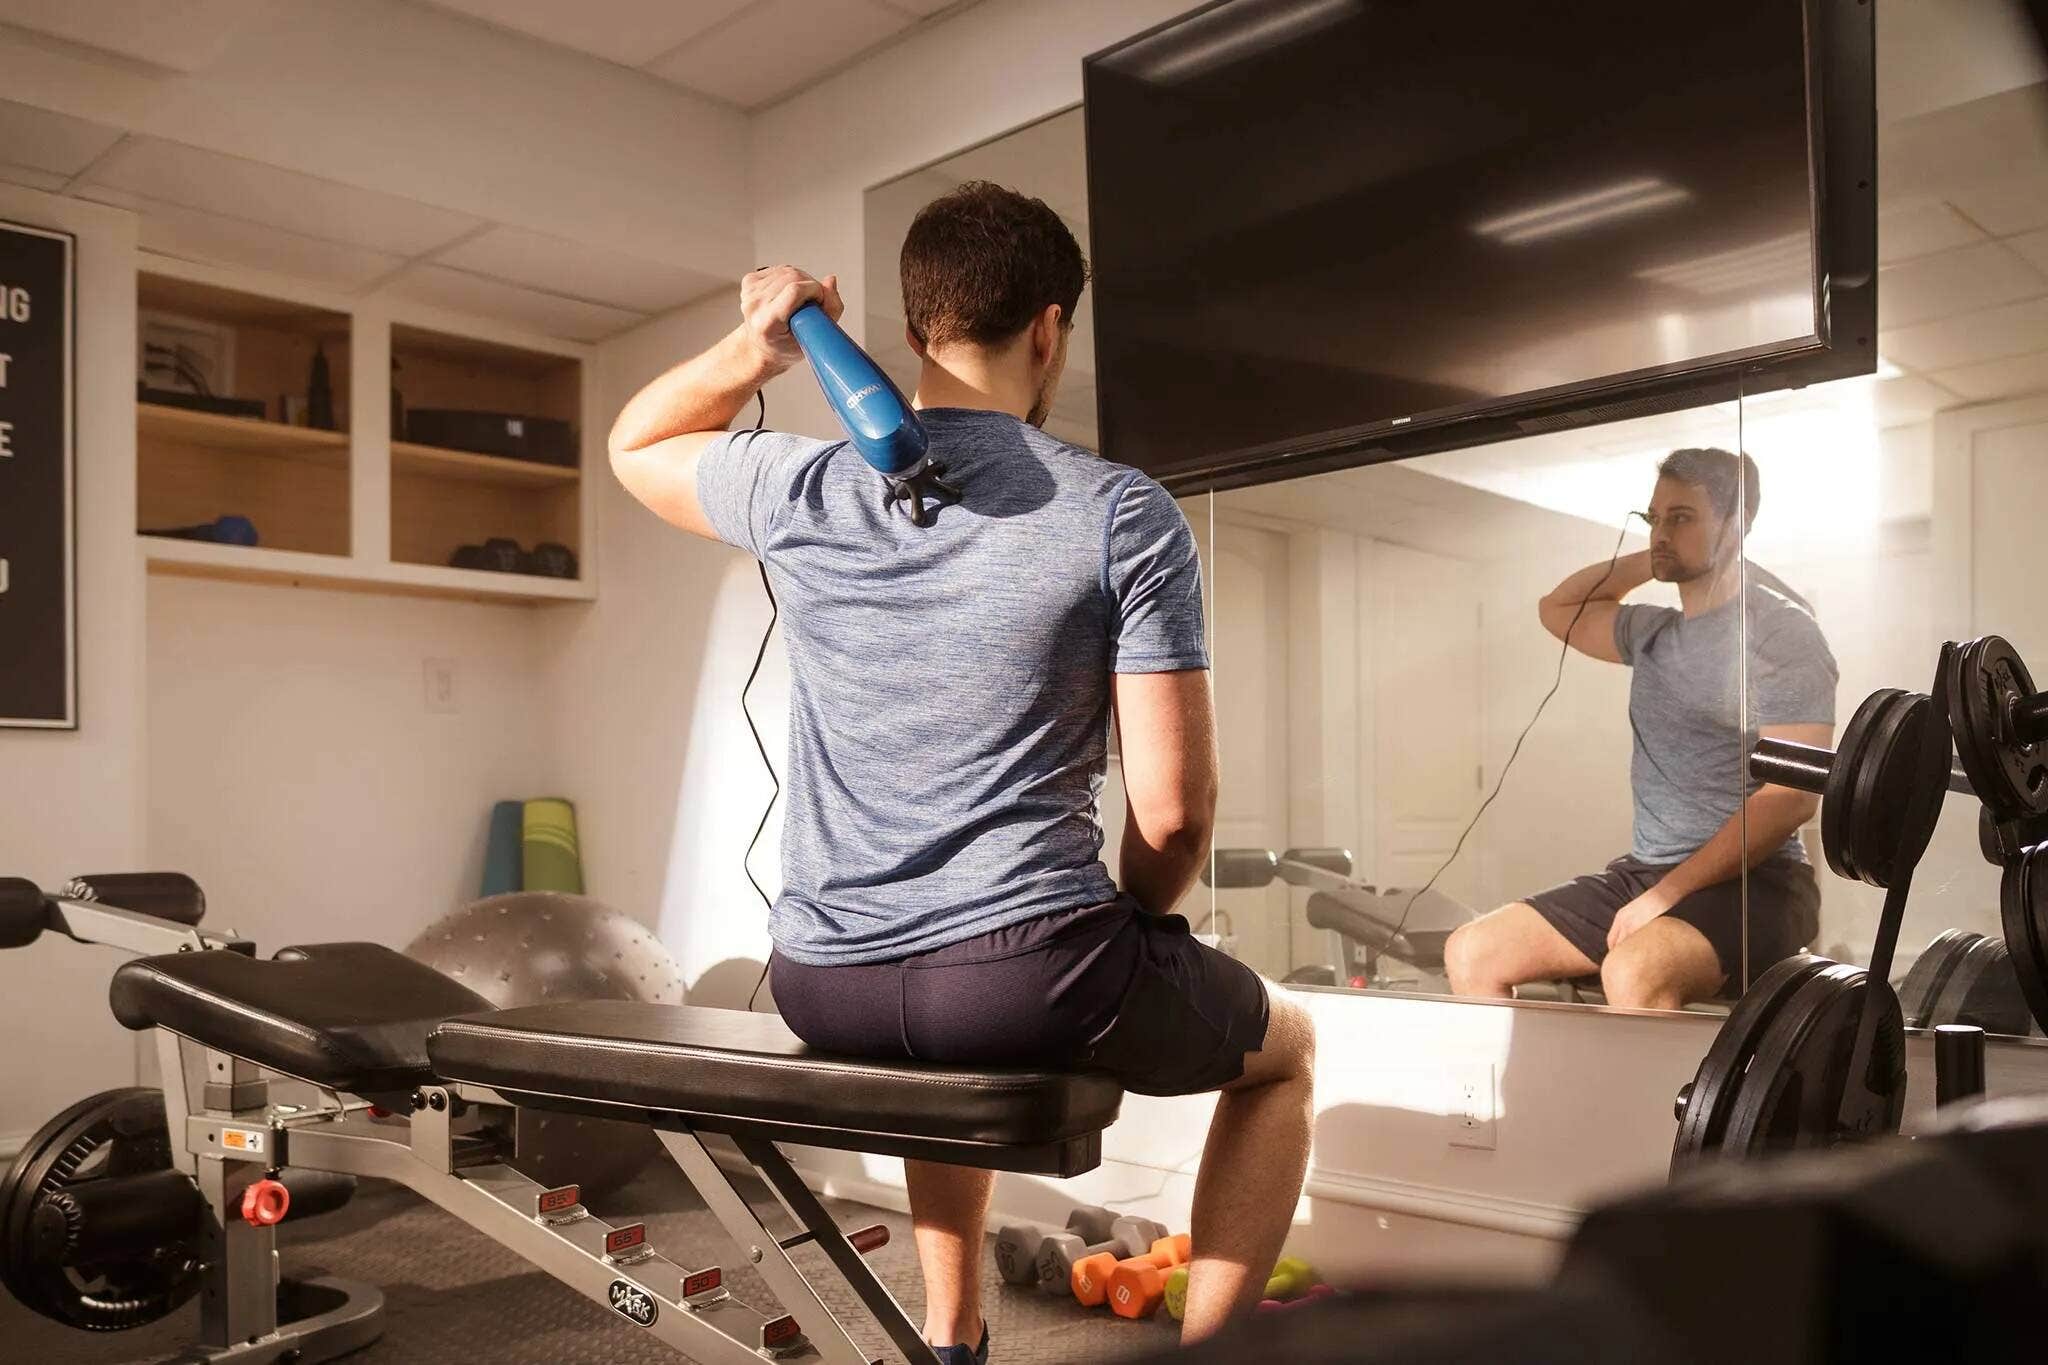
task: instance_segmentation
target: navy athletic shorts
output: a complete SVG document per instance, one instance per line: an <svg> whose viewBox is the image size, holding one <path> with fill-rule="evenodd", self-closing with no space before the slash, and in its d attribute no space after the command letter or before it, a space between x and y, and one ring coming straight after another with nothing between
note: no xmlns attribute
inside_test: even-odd
<svg viewBox="0 0 2048 1365"><path fill-rule="evenodd" d="M1176 1095L1216 1090L1242 1076L1245 1055L1264 1046L1269 1005L1265 981L1242 963L1195 940L1183 916L1150 914L1125 895L1115 900L1010 926L936 949L883 963L813 966L772 955L772 991L784 1020L802 1040L821 1051L866 1058L987 1066L1037 1066L1107 1072L1135 1094Z"/></svg>

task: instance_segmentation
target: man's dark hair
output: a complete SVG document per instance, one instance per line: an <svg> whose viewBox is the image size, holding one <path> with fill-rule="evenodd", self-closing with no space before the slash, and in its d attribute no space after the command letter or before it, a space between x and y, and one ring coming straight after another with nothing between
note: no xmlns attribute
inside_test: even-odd
<svg viewBox="0 0 2048 1365"><path fill-rule="evenodd" d="M1744 505L1744 529L1752 524L1760 502L1760 485L1756 464L1746 453L1740 456L1722 448L1700 447L1673 450L1659 465L1658 476L1705 489L1718 514L1725 520L1733 515L1739 488Z"/></svg>
<svg viewBox="0 0 2048 1365"><path fill-rule="evenodd" d="M1056 213L1042 201L985 181L972 181L924 206L908 230L900 260L905 315L912 333L927 347L965 342L988 347L1018 335L1047 305L1059 305L1063 324L1070 327L1089 271L1078 242Z"/></svg>

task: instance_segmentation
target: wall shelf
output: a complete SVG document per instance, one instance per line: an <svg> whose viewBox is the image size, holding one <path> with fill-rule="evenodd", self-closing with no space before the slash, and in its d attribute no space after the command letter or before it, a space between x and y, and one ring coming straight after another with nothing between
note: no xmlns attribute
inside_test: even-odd
<svg viewBox="0 0 2048 1365"><path fill-rule="evenodd" d="M581 475L578 469L530 461L398 441L391 442L392 468L394 474L409 474L517 488L552 488L579 483Z"/></svg>
<svg viewBox="0 0 2048 1365"><path fill-rule="evenodd" d="M346 557L155 537L139 536L148 568L152 574L399 595L425 596L498 603L584 601L595 599L595 585L583 581L409 564L366 565Z"/></svg>
<svg viewBox="0 0 2048 1365"><path fill-rule="evenodd" d="M139 437L173 442L201 448L298 460L330 468L347 468L350 456L350 438L346 433L293 426L261 419L233 416L146 403L137 403Z"/></svg>

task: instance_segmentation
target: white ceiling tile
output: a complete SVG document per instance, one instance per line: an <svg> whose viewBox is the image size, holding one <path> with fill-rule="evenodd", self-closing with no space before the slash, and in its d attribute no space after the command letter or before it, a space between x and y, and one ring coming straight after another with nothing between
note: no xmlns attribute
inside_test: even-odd
<svg viewBox="0 0 2048 1365"><path fill-rule="evenodd" d="M1952 189L1947 196L1960 210L1995 236L2005 236L2048 225L2048 165L2035 156L2023 163L2015 162L2000 175Z"/></svg>
<svg viewBox="0 0 2048 1365"><path fill-rule="evenodd" d="M962 0L881 0L887 7L901 11L918 18L927 18L960 4Z"/></svg>
<svg viewBox="0 0 2048 1365"><path fill-rule="evenodd" d="M173 205L156 204L140 202L139 244L145 249L178 258L262 270L347 289L358 289L401 265L403 258L314 238L255 223Z"/></svg>
<svg viewBox="0 0 2048 1365"><path fill-rule="evenodd" d="M2031 301L1880 333L1878 350L1904 367L1934 376L1946 385L1938 372L2037 351L2048 346L2048 298Z"/></svg>
<svg viewBox="0 0 2048 1365"><path fill-rule="evenodd" d="M1879 327L1891 329L1979 310L2048 293L2048 278L2007 245L1994 241L1922 257L1880 270L1878 282Z"/></svg>
<svg viewBox="0 0 2048 1365"><path fill-rule="evenodd" d="M2014 356L1994 361L1934 372L1930 377L1943 386L1972 401L1987 401L2048 391L2048 349L2034 354Z"/></svg>
<svg viewBox="0 0 2048 1365"><path fill-rule="evenodd" d="M67 179L82 170L107 151L122 135L121 130L12 101L0 101L0 161L56 174Z"/></svg>
<svg viewBox="0 0 2048 1365"><path fill-rule="evenodd" d="M808 79L843 65L849 58L914 22L911 17L871 0L762 0L729 22L646 67L660 78L746 108L758 107L793 92Z"/></svg>
<svg viewBox="0 0 2048 1365"><path fill-rule="evenodd" d="M735 281L678 265L650 262L581 243L515 228L497 227L434 257L441 264L558 294L645 313L659 313L721 288L735 287Z"/></svg>
<svg viewBox="0 0 2048 1365"><path fill-rule="evenodd" d="M207 66L229 46L238 27L272 0L0 0L0 22L122 55L156 66L189 73Z"/></svg>
<svg viewBox="0 0 2048 1365"><path fill-rule="evenodd" d="M480 226L481 219L415 201L312 177L276 166L156 138L137 138L94 171L88 185L139 195L152 200L245 219L305 235L410 257L432 249Z"/></svg>
<svg viewBox="0 0 2048 1365"><path fill-rule="evenodd" d="M558 338L587 342L600 340L645 321L645 315L524 288L446 267L429 265L407 269L380 292L384 294L458 312L505 322Z"/></svg>
<svg viewBox="0 0 2048 1365"><path fill-rule="evenodd" d="M1881 265L1891 265L1914 257L1986 240L1986 235L1944 202L1937 200L1923 200L1912 203L1888 207L1880 212L1878 220L1879 261Z"/></svg>
<svg viewBox="0 0 2048 1365"><path fill-rule="evenodd" d="M24 186L48 192L60 192L68 182L70 177L39 169L12 165L0 161L0 182Z"/></svg>
<svg viewBox="0 0 2048 1365"><path fill-rule="evenodd" d="M557 0L433 0L438 6L555 44L629 66L643 66L743 9L751 0L579 0L572 4Z"/></svg>

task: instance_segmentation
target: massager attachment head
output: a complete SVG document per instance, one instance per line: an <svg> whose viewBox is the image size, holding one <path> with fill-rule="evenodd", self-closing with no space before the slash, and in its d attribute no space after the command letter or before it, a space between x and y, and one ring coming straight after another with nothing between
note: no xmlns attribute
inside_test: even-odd
<svg viewBox="0 0 2048 1365"><path fill-rule="evenodd" d="M960 489L944 480L944 467L930 458L925 428L894 382L814 301L798 308L789 320L790 329L809 361L823 393L856 450L888 483L887 504L902 503L913 525L926 525L930 516L925 500L959 501Z"/></svg>

